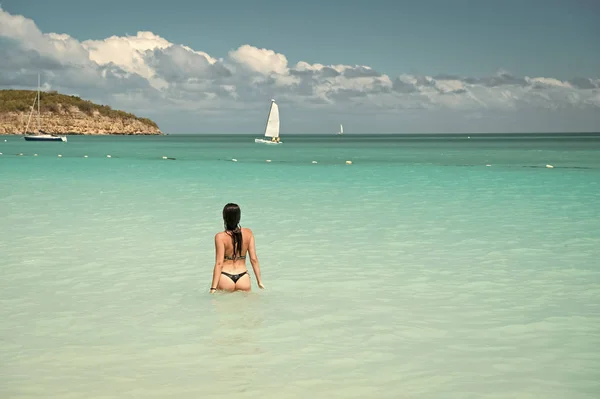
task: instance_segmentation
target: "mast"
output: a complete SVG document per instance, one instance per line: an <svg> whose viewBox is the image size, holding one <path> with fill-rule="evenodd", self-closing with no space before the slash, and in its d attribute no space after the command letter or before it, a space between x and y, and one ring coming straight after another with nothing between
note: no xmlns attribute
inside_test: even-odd
<svg viewBox="0 0 600 399"><path fill-rule="evenodd" d="M34 101L31 107L30 108L30 113L28 119L27 125L25 130L25 134L27 134L29 131L29 127L32 115L35 109L36 101L37 101L37 97L38 96L34 97Z"/></svg>
<svg viewBox="0 0 600 399"><path fill-rule="evenodd" d="M38 109L37 121L38 127L38 133L40 133L40 75L38 72L38 91L37 95Z"/></svg>

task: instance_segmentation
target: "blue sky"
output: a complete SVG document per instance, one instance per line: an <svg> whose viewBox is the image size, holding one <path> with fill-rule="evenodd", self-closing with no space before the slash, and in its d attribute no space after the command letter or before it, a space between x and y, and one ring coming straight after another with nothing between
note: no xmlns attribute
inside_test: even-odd
<svg viewBox="0 0 600 399"><path fill-rule="evenodd" d="M368 2L316 1L291 2L266 0L205 2L195 1L106 0L99 3L70 0L3 0L0 4L6 18L22 16L32 21L43 34L56 33L69 35L74 43L101 42L113 36L124 38L135 36L138 31L150 32L171 45L208 54L212 66L220 63L231 73L214 88L197 82L209 79L192 68L199 62L174 51L157 53L156 48L145 49L144 60L157 78L159 69L165 66L165 57L172 57L169 73L160 83L152 82L146 94L135 76L116 86L135 88L135 92L104 88L95 92L85 85L79 90L75 81L62 85L57 73L46 78L54 87L80 94L153 117L164 130L197 130L198 120L210 131L239 130L265 110L255 101L265 101L269 96L282 97L282 119L286 104L292 132L316 132L329 130L319 125L346 118L355 126L384 132L401 131L461 131L476 126L487 131L552 130L557 124L557 114L567 130L600 130L598 83L600 76L600 2L593 0L455 1L372 1ZM297 67L298 61L310 65L367 67L375 73L336 67L342 78L314 72L309 88ZM34 35L18 35L13 32L0 31L0 50L9 54L27 50L27 41L36 42ZM184 103L193 99L194 89L208 100L219 98L220 111L230 107L240 115L238 125L216 111ZM253 50L265 49L285 57L285 67L264 68L251 64L257 57L269 59L270 54ZM114 60L101 56L99 75L111 62L130 74L142 73L116 56ZM140 105L140 95L153 104L162 96L169 106L153 110L150 104ZM22 84L16 78L5 78L0 81L0 89ZM69 67L68 57L81 55L60 53L59 61ZM265 80L260 81L241 70L252 70ZM567 86L559 84L575 78L588 79L590 83L572 80ZM502 83L490 84L488 80L501 75ZM242 45L249 45L252 49L234 54ZM367 74L374 79L371 83L365 81ZM357 118L355 108L360 108L361 117ZM520 82L524 78L543 80ZM365 115L371 115L369 123L365 122ZM179 76L187 68L188 76Z"/></svg>

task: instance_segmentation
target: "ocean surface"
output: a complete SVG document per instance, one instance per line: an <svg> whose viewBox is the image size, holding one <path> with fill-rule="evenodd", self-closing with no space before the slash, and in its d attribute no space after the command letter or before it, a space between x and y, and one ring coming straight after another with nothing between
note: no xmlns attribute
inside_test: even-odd
<svg viewBox="0 0 600 399"><path fill-rule="evenodd" d="M0 398L596 398L600 397L600 134L471 135L404 135L284 136L280 147L255 144L252 136L233 135L211 136L175 135L160 137L69 137L67 143L27 142L17 136L0 136ZM266 290L258 290L253 277L253 292L208 295L214 261L214 234L222 229L221 209L226 202L237 202L242 208L242 225L254 230Z"/></svg>

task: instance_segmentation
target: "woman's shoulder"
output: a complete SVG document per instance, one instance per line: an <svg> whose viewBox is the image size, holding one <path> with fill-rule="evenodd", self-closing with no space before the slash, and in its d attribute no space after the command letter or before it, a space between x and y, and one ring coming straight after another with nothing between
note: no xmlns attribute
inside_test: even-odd
<svg viewBox="0 0 600 399"><path fill-rule="evenodd" d="M225 234L226 236L226 233L222 231L215 233L215 239L222 239Z"/></svg>
<svg viewBox="0 0 600 399"><path fill-rule="evenodd" d="M242 227L244 228L241 229L243 234L252 235L253 235L253 233L251 229L249 228Z"/></svg>

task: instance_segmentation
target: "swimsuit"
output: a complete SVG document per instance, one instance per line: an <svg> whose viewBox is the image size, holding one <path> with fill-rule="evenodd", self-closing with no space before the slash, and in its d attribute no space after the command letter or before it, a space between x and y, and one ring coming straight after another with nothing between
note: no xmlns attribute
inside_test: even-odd
<svg viewBox="0 0 600 399"><path fill-rule="evenodd" d="M221 272L221 274L225 275L231 279L234 283L234 284L243 276L247 274L247 270L243 272L238 274L232 274L225 272Z"/></svg>
<svg viewBox="0 0 600 399"><path fill-rule="evenodd" d="M242 256L236 257L224 255L224 260L233 260L231 261L240 260L245 260L246 258L246 256Z"/></svg>
<svg viewBox="0 0 600 399"><path fill-rule="evenodd" d="M225 272L221 272L221 274L225 275L231 279L234 283L234 284L243 276L247 274L247 270L243 272L238 274L232 274ZM245 260L247 256L242 256L236 257L228 256L224 255L224 260L233 260L231 261L240 260Z"/></svg>

